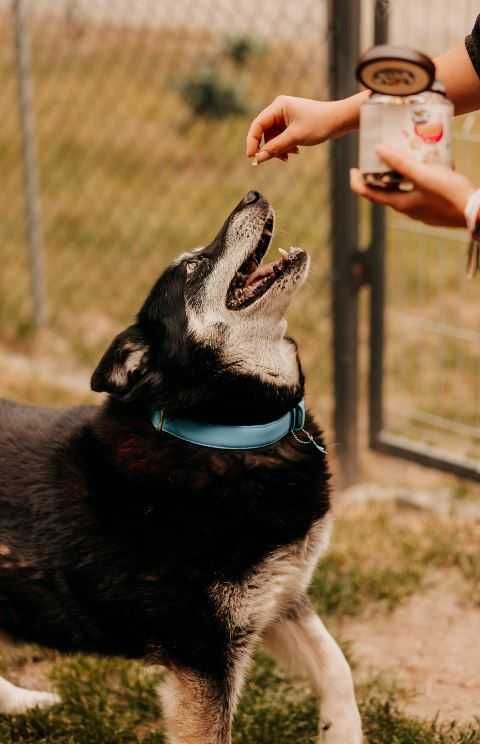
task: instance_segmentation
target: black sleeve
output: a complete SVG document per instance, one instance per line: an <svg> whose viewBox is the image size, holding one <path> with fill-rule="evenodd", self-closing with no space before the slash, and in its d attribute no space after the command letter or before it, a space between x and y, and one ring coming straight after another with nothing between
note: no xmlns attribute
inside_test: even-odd
<svg viewBox="0 0 480 744"><path fill-rule="evenodd" d="M465 42L466 48L478 76L480 77L480 15L479 15L473 28L471 34L466 37Z"/></svg>

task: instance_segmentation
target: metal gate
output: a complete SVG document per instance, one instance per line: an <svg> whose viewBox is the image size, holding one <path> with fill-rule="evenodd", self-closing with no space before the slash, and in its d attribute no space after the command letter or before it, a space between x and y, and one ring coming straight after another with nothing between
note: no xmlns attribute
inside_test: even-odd
<svg viewBox="0 0 480 744"><path fill-rule="evenodd" d="M335 320L334 348L336 401L335 421L343 485L357 478L358 429L358 305L360 288L369 290L369 354L368 385L369 444L374 450L480 482L480 334L476 328L478 317L478 279L470 282L464 276L465 232L438 230L406 219L375 206L368 213L369 237L366 248L358 249L359 218L357 201L348 193L348 167L356 164L355 142L337 141L332 148L333 232L333 312ZM415 4L408 0L401 5L378 0L373 3L346 3L336 14L345 13L343 21L357 17L353 25L359 29L358 13L370 12L370 36L364 33L360 46L388 42L411 45L434 54L458 42L459 25L455 27L456 39L449 36L447 4L443 16L435 2L437 14L436 44L429 45L428 25L409 26L409 20L435 5L427 0ZM474 166L480 141L480 126L477 118L470 116L457 121L455 130L457 167L478 184L480 177ZM332 75L332 91L339 97L355 91L353 74L358 48L351 39L345 39L345 47L338 49L340 82ZM464 1L464 32L472 26L476 15L475 4ZM334 195L339 183L343 192L342 202ZM456 21L462 9L456 6Z"/></svg>

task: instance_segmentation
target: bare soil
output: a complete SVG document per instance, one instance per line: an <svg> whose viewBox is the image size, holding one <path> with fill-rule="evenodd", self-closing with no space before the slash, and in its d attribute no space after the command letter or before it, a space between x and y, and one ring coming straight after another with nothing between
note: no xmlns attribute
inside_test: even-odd
<svg viewBox="0 0 480 744"><path fill-rule="evenodd" d="M358 664L356 678L360 681L379 675L386 680L392 680L407 691L406 711L421 718L431 719L438 715L441 720L471 721L475 716L480 716L480 609L462 605L455 590L447 587L436 587L423 594L417 594L389 615L372 615L366 619L345 621L340 627L341 636L350 642L354 659Z"/></svg>

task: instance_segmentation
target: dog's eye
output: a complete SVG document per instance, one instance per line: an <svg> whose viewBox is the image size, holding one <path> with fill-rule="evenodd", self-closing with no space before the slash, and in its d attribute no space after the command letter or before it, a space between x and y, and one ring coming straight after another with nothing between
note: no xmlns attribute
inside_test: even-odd
<svg viewBox="0 0 480 744"><path fill-rule="evenodd" d="M200 258L196 258L188 260L185 265L186 271L187 274L191 274L197 267L201 262L202 259L199 257Z"/></svg>

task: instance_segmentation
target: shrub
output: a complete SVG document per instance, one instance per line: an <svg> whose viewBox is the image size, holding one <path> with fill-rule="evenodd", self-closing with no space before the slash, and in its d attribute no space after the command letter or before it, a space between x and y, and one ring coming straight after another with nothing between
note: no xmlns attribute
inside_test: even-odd
<svg viewBox="0 0 480 744"><path fill-rule="evenodd" d="M189 107L194 116L215 119L222 119L244 113L246 108L237 90L233 84L225 80L215 70L204 70L186 80L180 87L182 98Z"/></svg>

